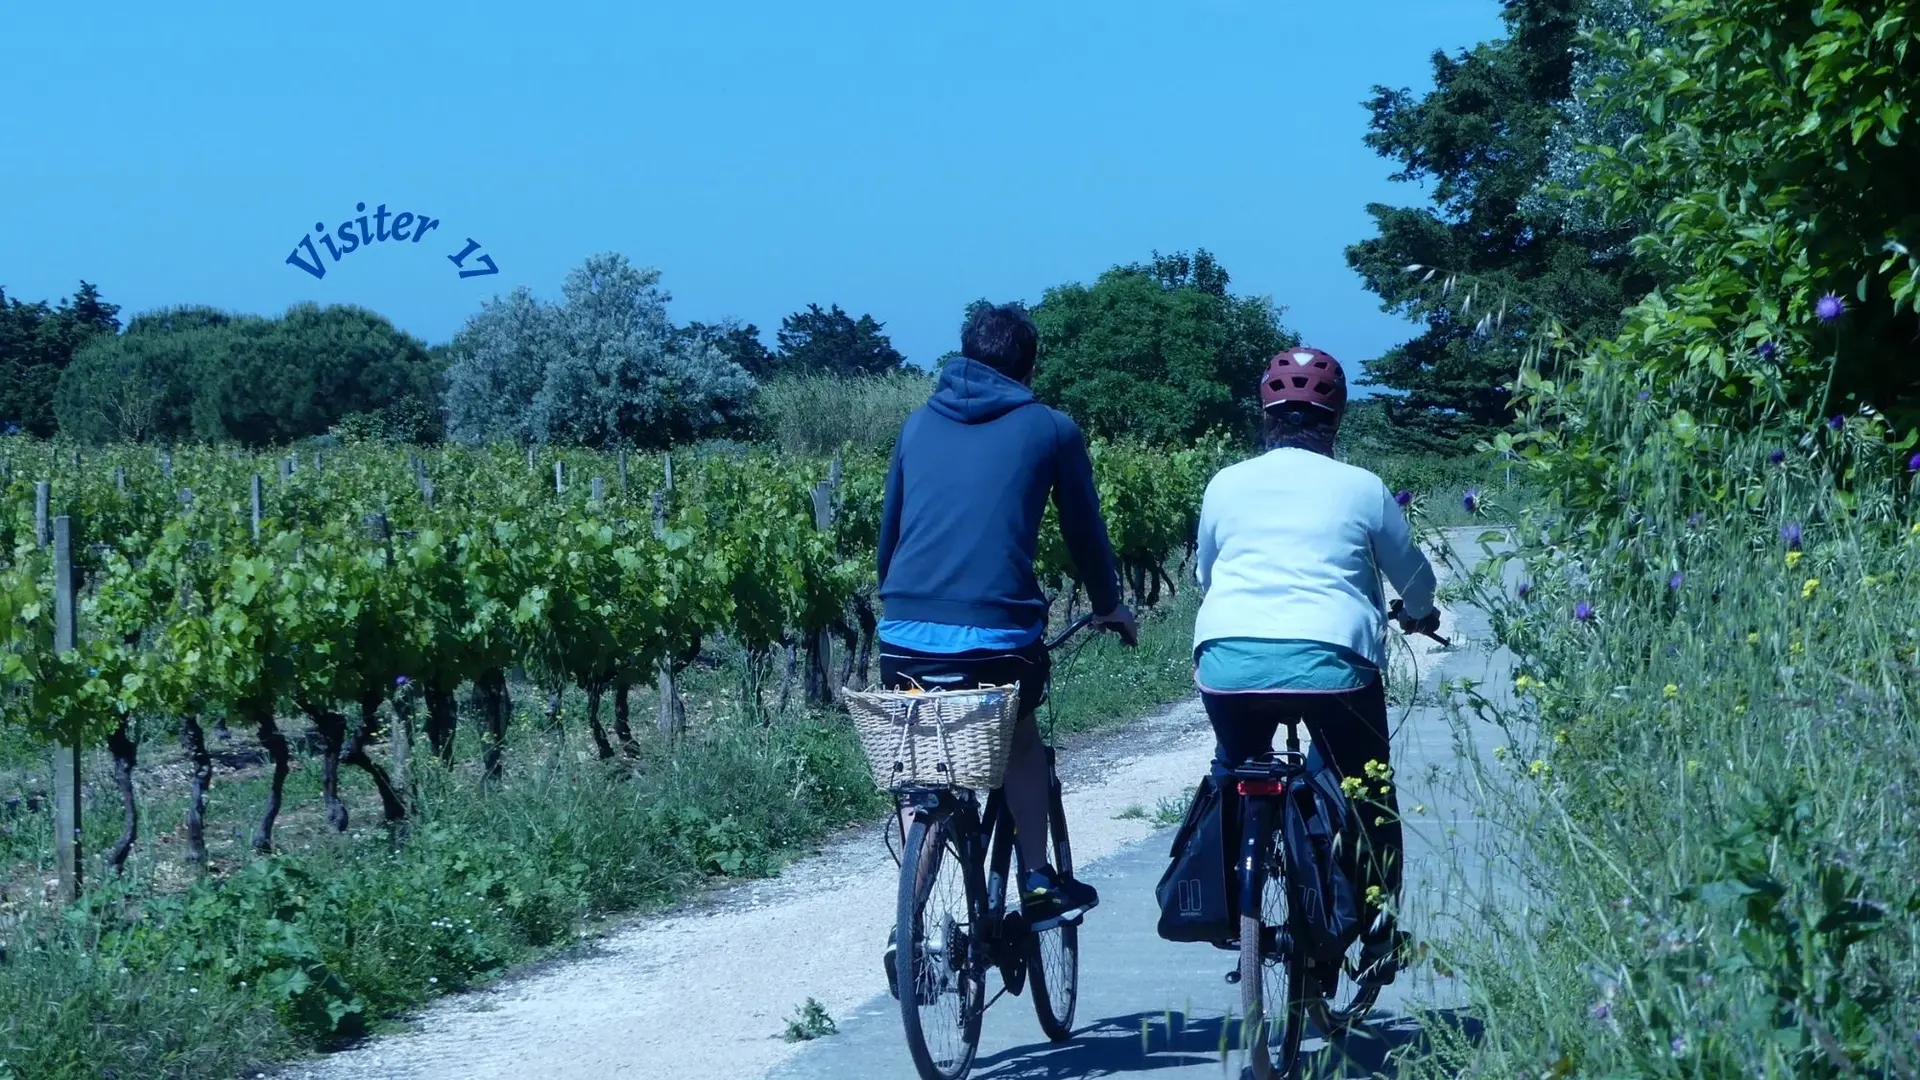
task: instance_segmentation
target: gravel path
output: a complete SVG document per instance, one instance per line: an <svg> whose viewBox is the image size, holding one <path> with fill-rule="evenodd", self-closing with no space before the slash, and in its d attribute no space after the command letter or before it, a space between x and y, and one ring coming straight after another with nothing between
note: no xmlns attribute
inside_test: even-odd
<svg viewBox="0 0 1920 1080"><path fill-rule="evenodd" d="M671 915L637 920L610 934L585 958L540 967L483 992L447 998L418 1017L412 1030L283 1071L285 1080L412 1080L416 1078L580 1080L609 1077L679 1080L777 1075L891 1078L910 1074L894 1017L875 1002L887 993L879 956L893 917L896 868L875 825L837 839L774 879L725 890ZM1210 760L1212 741L1198 702L1189 700L1094 742L1062 751L1063 776L1076 860L1104 890L1140 891L1135 885L1103 881L1103 863L1150 887L1164 858L1164 830L1149 819L1162 799L1185 799ZM795 1046L779 1039L789 1016L810 996L843 1022L849 1036ZM1018 1021L1029 1039L1037 1034L1026 1002L1004 1002L989 1013L988 1025ZM1091 917L1082 941L1096 941L1124 918L1119 902ZM865 1028L879 1060L869 1066L835 1056L854 1052ZM1423 684L1437 667L1432 643L1413 639ZM1187 961L1204 961L1216 984L1222 963L1195 946L1181 952ZM1092 964L1102 953L1089 943L1087 985L1099 985ZM1462 636L1481 628L1465 617L1451 630ZM892 1057L881 1049L890 1017ZM1033 1075L1100 1075L1107 1072L1050 1072ZM1430 723L1421 722L1418 741L1428 742ZM1147 918L1144 937L1159 944ZM1165 1005L1156 992L1146 1007ZM1148 818L1121 815L1142 809Z"/></svg>

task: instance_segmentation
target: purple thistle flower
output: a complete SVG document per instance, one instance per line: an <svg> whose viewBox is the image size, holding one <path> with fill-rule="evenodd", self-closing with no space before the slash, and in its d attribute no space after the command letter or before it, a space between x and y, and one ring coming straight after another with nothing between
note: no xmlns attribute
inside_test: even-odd
<svg viewBox="0 0 1920 1080"><path fill-rule="evenodd" d="M1407 490L1401 490L1395 494L1394 499L1395 503L1403 508L1409 506L1413 500L1413 496L1411 492Z"/></svg>
<svg viewBox="0 0 1920 1080"><path fill-rule="evenodd" d="M1781 527L1779 535L1790 550L1799 550L1802 545L1802 531L1800 526L1794 523L1790 523Z"/></svg>
<svg viewBox="0 0 1920 1080"><path fill-rule="evenodd" d="M1651 395L1649 391L1643 390L1638 393L1637 398L1640 401L1648 401Z"/></svg>
<svg viewBox="0 0 1920 1080"><path fill-rule="evenodd" d="M1580 601L1575 606L1573 616L1575 620L1584 623L1593 621L1595 613L1591 604L1586 601Z"/></svg>
<svg viewBox="0 0 1920 1080"><path fill-rule="evenodd" d="M1829 420L1828 425L1832 430L1837 431L1842 430L1845 424L1844 416L1840 415L1835 415Z"/></svg>
<svg viewBox="0 0 1920 1080"><path fill-rule="evenodd" d="M1532 587L1530 582L1526 581L1522 581L1517 585L1516 592L1519 599L1524 601L1528 598Z"/></svg>
<svg viewBox="0 0 1920 1080"><path fill-rule="evenodd" d="M1824 322L1832 322L1841 317L1847 310L1845 302L1838 294L1830 292L1816 301L1815 312L1818 318Z"/></svg>
<svg viewBox="0 0 1920 1080"><path fill-rule="evenodd" d="M1667 585L1670 591L1679 589L1684 581L1684 573L1675 570L1668 580Z"/></svg>
<svg viewBox="0 0 1920 1080"><path fill-rule="evenodd" d="M394 682L396 686L403 687L409 684L410 678L404 674L396 677Z"/></svg>
<svg viewBox="0 0 1920 1080"><path fill-rule="evenodd" d="M1764 360L1769 362L1773 361L1777 352L1777 347L1773 341L1766 341L1761 344L1758 349L1760 357Z"/></svg>
<svg viewBox="0 0 1920 1080"><path fill-rule="evenodd" d="M1462 504L1465 510L1470 513L1477 512L1479 504L1479 494L1477 489L1469 489L1462 495Z"/></svg>
<svg viewBox="0 0 1920 1080"><path fill-rule="evenodd" d="M1608 1018L1610 1014L1610 1007L1605 1001L1594 1004L1590 1009L1590 1013L1595 1020L1604 1020Z"/></svg>
<svg viewBox="0 0 1920 1080"><path fill-rule="evenodd" d="M1704 517L1703 512L1695 511L1687 520L1687 526L1690 528L1697 528L1703 523Z"/></svg>
<svg viewBox="0 0 1920 1080"><path fill-rule="evenodd" d="M1779 464L1783 462L1785 457L1784 450L1776 449L1769 453L1768 457L1768 461L1773 464Z"/></svg>
<svg viewBox="0 0 1920 1080"><path fill-rule="evenodd" d="M1909 459L1907 464L1910 471L1920 472L1920 452L1916 452Z"/></svg>

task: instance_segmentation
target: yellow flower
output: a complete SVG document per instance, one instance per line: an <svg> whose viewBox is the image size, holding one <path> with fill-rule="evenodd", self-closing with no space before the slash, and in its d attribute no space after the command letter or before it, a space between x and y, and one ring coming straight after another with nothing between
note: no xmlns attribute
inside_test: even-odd
<svg viewBox="0 0 1920 1080"><path fill-rule="evenodd" d="M1689 776L1695 775L1701 766L1701 763L1697 760L1689 759L1686 763L1686 771Z"/></svg>
<svg viewBox="0 0 1920 1080"><path fill-rule="evenodd" d="M1367 777L1379 780L1384 780L1391 777L1393 771L1386 765L1376 760L1370 760L1364 767L1364 771Z"/></svg>
<svg viewBox="0 0 1920 1080"><path fill-rule="evenodd" d="M1817 578L1807 578L1803 584L1801 591L1803 599L1811 598L1820 586L1820 580Z"/></svg>
<svg viewBox="0 0 1920 1080"><path fill-rule="evenodd" d="M1378 907L1385 896L1384 890L1379 885L1369 885L1366 891L1365 900L1369 906Z"/></svg>
<svg viewBox="0 0 1920 1080"><path fill-rule="evenodd" d="M1663 688L1662 692L1664 698L1671 699L1677 697L1679 693L1679 688L1676 684L1668 683Z"/></svg>
<svg viewBox="0 0 1920 1080"><path fill-rule="evenodd" d="M1796 655L1801 654L1804 650L1804 644L1800 641L1796 640L1790 644L1790 653Z"/></svg>
<svg viewBox="0 0 1920 1080"><path fill-rule="evenodd" d="M1786 553L1786 566L1790 569L1798 566L1804 556L1804 552L1797 550L1793 550Z"/></svg>
<svg viewBox="0 0 1920 1080"><path fill-rule="evenodd" d="M1554 735L1554 741L1556 745L1566 745L1568 741L1566 730L1562 729L1556 731Z"/></svg>
<svg viewBox="0 0 1920 1080"><path fill-rule="evenodd" d="M1544 777L1549 771L1549 767L1544 760L1537 759L1530 763L1529 768L1530 774L1536 777Z"/></svg>
<svg viewBox="0 0 1920 1080"><path fill-rule="evenodd" d="M1760 636L1758 632L1748 632L1747 639L1748 644L1753 645L1758 643Z"/></svg>
<svg viewBox="0 0 1920 1080"><path fill-rule="evenodd" d="M1343 793L1349 798L1358 798L1364 790L1364 781L1357 777L1347 777L1342 779L1341 786Z"/></svg>
<svg viewBox="0 0 1920 1080"><path fill-rule="evenodd" d="M1496 746L1492 752L1496 760L1504 760L1507 755L1508 751L1505 746Z"/></svg>

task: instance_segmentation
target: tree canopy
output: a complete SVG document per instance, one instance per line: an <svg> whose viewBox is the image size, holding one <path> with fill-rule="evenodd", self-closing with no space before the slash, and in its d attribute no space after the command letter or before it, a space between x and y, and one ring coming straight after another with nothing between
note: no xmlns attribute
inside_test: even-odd
<svg viewBox="0 0 1920 1080"><path fill-rule="evenodd" d="M98 336L115 334L119 331L118 306L102 300L96 286L83 280L72 297L61 300L56 308L44 302L27 303L9 296L0 287L0 431L15 429L43 437L53 435L57 421L53 399L62 374L79 351Z"/></svg>
<svg viewBox="0 0 1920 1080"><path fill-rule="evenodd" d="M1430 206L1369 205L1377 233L1347 249L1348 262L1389 310L1426 324L1421 334L1365 365L1369 381L1405 392L1395 409L1401 426L1453 445L1513 419L1510 384L1540 325L1549 316L1575 335L1606 334L1619 325L1620 311L1652 287L1653 279L1627 246L1639 222L1587 213L1578 195L1579 143L1621 123L1580 109L1575 86L1585 80L1583 26L1641 18L1636 0L1509 0L1503 13L1507 35L1452 55L1433 54L1434 89L1416 99L1409 90L1375 87L1367 145L1399 166L1392 179L1433 185Z"/></svg>
<svg viewBox="0 0 1920 1080"><path fill-rule="evenodd" d="M1092 285L1068 284L1050 288L1032 312L1042 341L1034 389L1042 399L1069 412L1089 433L1172 443L1190 441L1212 429L1249 430L1257 417L1257 384L1267 358L1300 340L1280 323L1281 310L1265 297L1235 297L1228 292L1229 275L1207 251L1155 256L1147 263L1113 267Z"/></svg>
<svg viewBox="0 0 1920 1080"><path fill-rule="evenodd" d="M63 373L54 404L62 431L88 441L158 439L232 439L258 447L323 434L344 418L357 413L413 417L412 438L432 438L436 427L439 369L424 344L376 313L356 306L301 304L274 318L234 315L202 307L171 308L134 317L123 335L95 338Z"/></svg>
<svg viewBox="0 0 1920 1080"><path fill-rule="evenodd" d="M662 446L728 429L747 414L755 384L752 376L708 336L674 328L666 313L670 295L659 287L660 271L635 267L617 253L592 256L567 276L559 304L543 304L524 289L486 303L454 339L446 402L450 435L467 442L507 440L598 446Z"/></svg>
<svg viewBox="0 0 1920 1080"><path fill-rule="evenodd" d="M865 313L856 320L836 304L823 311L818 304L809 304L806 309L785 317L777 334L779 351L775 361L779 372L793 374L872 375L901 371L907 362L883 331L884 324Z"/></svg>

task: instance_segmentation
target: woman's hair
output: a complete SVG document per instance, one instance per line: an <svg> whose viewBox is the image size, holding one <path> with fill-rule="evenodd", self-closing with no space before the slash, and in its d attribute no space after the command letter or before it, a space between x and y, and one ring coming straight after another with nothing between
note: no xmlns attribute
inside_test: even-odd
<svg viewBox="0 0 1920 1080"><path fill-rule="evenodd" d="M1263 441L1267 449L1300 448L1330 456L1340 420L1339 415L1331 410L1309 403L1281 402L1263 411Z"/></svg>

